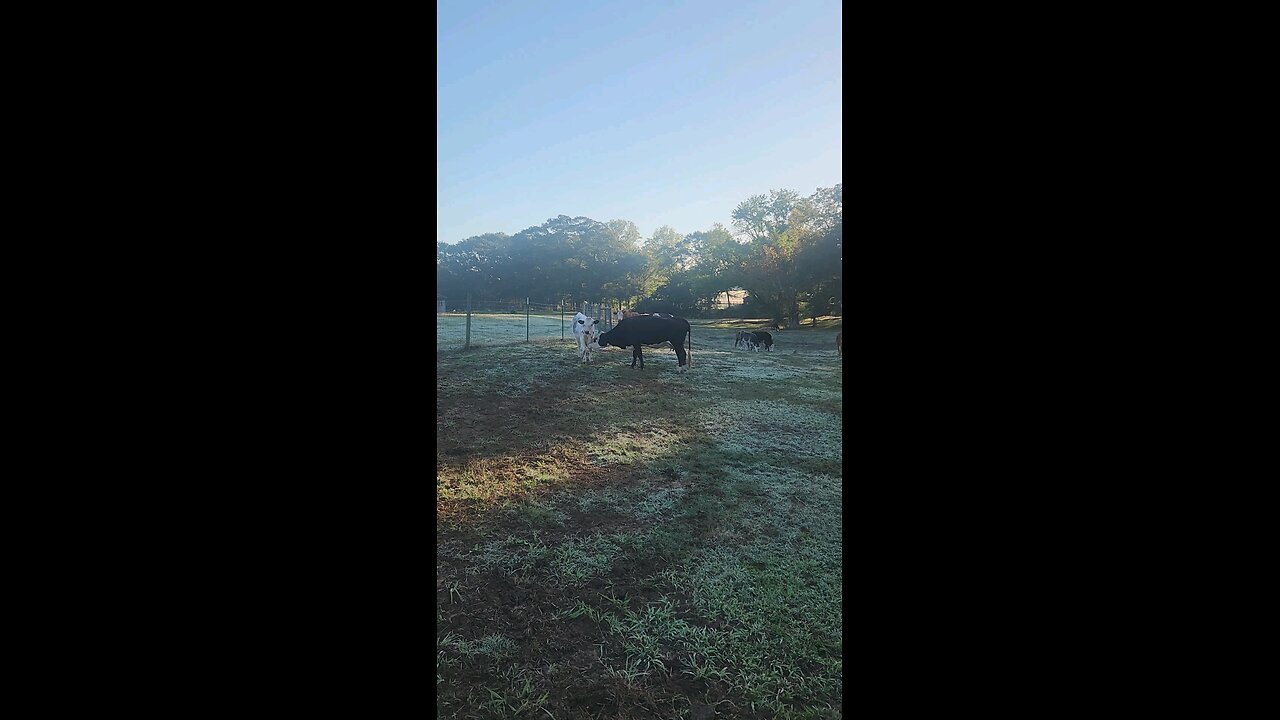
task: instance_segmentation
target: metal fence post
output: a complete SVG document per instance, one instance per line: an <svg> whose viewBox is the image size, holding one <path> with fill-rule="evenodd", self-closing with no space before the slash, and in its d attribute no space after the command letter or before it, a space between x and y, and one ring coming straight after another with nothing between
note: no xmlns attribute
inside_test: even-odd
<svg viewBox="0 0 1280 720"><path fill-rule="evenodd" d="M529 299L527 296L526 301L526 342L529 342Z"/></svg>
<svg viewBox="0 0 1280 720"><path fill-rule="evenodd" d="M471 294L468 290L467 297L466 333L464 348L464 350L469 349L471 324Z"/></svg>
<svg viewBox="0 0 1280 720"><path fill-rule="evenodd" d="M560 305L561 334L562 340L564 340L564 335L565 331L564 324L564 306L563 301Z"/></svg>

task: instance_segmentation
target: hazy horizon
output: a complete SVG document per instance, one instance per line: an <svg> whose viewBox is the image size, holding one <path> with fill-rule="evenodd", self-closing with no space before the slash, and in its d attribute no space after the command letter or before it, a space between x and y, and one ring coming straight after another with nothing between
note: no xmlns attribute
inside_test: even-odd
<svg viewBox="0 0 1280 720"><path fill-rule="evenodd" d="M437 240L452 243L487 232L513 234L559 215L634 221L645 238L665 224L684 234L730 224L732 210L747 197L785 188L805 195L841 182L841 4L834 1L653 3L504 2L477 4L450 0L438 3L437 150Z"/></svg>

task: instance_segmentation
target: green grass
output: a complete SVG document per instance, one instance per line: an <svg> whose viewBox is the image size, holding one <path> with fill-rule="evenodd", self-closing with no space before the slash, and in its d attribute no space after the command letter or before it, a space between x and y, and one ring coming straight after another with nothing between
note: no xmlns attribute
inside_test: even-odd
<svg viewBox="0 0 1280 720"><path fill-rule="evenodd" d="M842 701L841 548L842 381L832 328L776 332L774 353L748 353L731 347L739 325L694 324L694 365L690 374L676 374L673 350L646 350L646 371L630 370L630 351L604 352L590 365L578 363L574 347L551 343L486 347L438 354L437 459L437 713L442 717L707 717L710 706L723 717L840 718Z"/></svg>
<svg viewBox="0 0 1280 720"><path fill-rule="evenodd" d="M488 346L523 342L526 338L526 317L522 314L497 314L473 313L471 320L471 346ZM464 346L466 337L466 314L451 314L436 315L437 349L459 349ZM528 338L542 341L561 340L561 321L559 316L531 315L528 319ZM576 345L569 330L572 312L564 318L564 337L570 345Z"/></svg>

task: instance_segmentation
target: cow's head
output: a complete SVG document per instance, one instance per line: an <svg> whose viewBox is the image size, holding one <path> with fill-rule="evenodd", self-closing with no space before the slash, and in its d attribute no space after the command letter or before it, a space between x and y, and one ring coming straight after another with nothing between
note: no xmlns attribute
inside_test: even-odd
<svg viewBox="0 0 1280 720"><path fill-rule="evenodd" d="M594 351L611 344L610 335L612 335L613 331L608 331L595 336L594 335L589 347Z"/></svg>
<svg viewBox="0 0 1280 720"><path fill-rule="evenodd" d="M598 325L597 321L593 318L579 317L575 321L579 326L579 331L589 342L597 335Z"/></svg>

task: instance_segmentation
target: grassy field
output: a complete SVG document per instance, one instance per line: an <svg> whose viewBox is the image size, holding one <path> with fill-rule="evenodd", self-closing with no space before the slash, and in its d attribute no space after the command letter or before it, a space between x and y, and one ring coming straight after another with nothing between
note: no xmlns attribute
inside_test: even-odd
<svg viewBox="0 0 1280 720"><path fill-rule="evenodd" d="M526 337L526 318L524 314L477 314L472 315L471 341L473 346L523 342ZM462 348L465 340L465 314L451 314L436 315L438 350ZM530 315L528 319L528 334L531 340L559 340L561 336L561 319L558 315ZM570 313L564 317L564 336L571 340L570 325L574 314Z"/></svg>
<svg viewBox="0 0 1280 720"><path fill-rule="evenodd" d="M464 353L440 344L441 325L454 319L437 317L437 713L445 718L839 718L842 706L841 547L841 363L833 343L839 318L821 318L817 328L774 332L774 353L749 353L731 346L738 329L762 329L764 321L693 322L693 370L680 376L672 349L646 349L646 371L630 370L630 350L606 349L589 366L578 363L572 340L483 346Z"/></svg>

